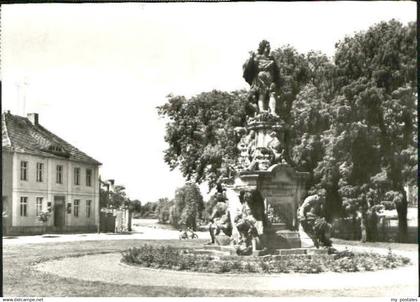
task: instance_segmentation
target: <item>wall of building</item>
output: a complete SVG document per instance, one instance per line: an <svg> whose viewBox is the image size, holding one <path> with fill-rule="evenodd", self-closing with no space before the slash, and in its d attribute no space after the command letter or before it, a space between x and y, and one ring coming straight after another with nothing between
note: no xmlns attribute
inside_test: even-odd
<svg viewBox="0 0 420 302"><path fill-rule="evenodd" d="M2 192L3 212L5 215L3 218L3 230L5 230L11 225L12 219L12 189L13 167L13 156L11 152L2 151Z"/></svg>
<svg viewBox="0 0 420 302"><path fill-rule="evenodd" d="M54 228L54 212L51 212L51 215L46 223L41 222L36 214L36 197L43 197L43 209L46 210L48 202L51 202L52 211L54 211L54 196L63 196L65 203L64 208L66 209L69 202L71 205L71 213L64 212L65 226L61 231L94 231L99 221L99 183L98 176L99 174L97 166L65 160L18 153L14 153L13 158L12 170L15 172L12 177L13 181L13 203L12 228L15 233L31 233L31 230L38 233L47 228L50 231L59 231ZM21 161L28 161L28 176L26 181L20 179L20 165ZM20 216L20 197L28 196L27 211L27 217ZM44 164L43 182L36 182L36 166L39 161ZM56 183L56 168L57 164L63 166L63 175L61 184ZM80 168L80 184L76 185L74 181L74 168ZM92 169L91 186L86 186L86 169ZM74 215L74 200L80 200L79 205L79 214L76 218ZM86 211L86 201L91 199L91 215L87 218Z"/></svg>

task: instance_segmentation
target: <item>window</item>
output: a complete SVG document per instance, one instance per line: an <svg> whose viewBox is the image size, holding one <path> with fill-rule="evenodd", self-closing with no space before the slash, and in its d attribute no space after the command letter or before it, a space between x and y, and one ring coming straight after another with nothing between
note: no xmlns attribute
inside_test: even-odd
<svg viewBox="0 0 420 302"><path fill-rule="evenodd" d="M90 217L91 215L91 200L86 200L86 217Z"/></svg>
<svg viewBox="0 0 420 302"><path fill-rule="evenodd" d="M20 179L24 181L28 180L27 179L28 162L26 161L21 161L21 175Z"/></svg>
<svg viewBox="0 0 420 302"><path fill-rule="evenodd" d="M90 169L86 169L86 186L91 186L92 174L92 170Z"/></svg>
<svg viewBox="0 0 420 302"><path fill-rule="evenodd" d="M43 198L41 197L37 197L36 200L36 216L39 216L41 214L42 210Z"/></svg>
<svg viewBox="0 0 420 302"><path fill-rule="evenodd" d="M57 165L56 168L56 183L58 184L62 184L63 180L63 166L61 165Z"/></svg>
<svg viewBox="0 0 420 302"><path fill-rule="evenodd" d="M79 206L80 200L74 200L74 207L73 209L74 217L78 217L79 215Z"/></svg>
<svg viewBox="0 0 420 302"><path fill-rule="evenodd" d="M20 216L27 216L27 205L28 197L21 197L20 200Z"/></svg>
<svg viewBox="0 0 420 302"><path fill-rule="evenodd" d="M80 168L74 168L74 184L76 185L80 185Z"/></svg>
<svg viewBox="0 0 420 302"><path fill-rule="evenodd" d="M37 163L36 170L36 181L38 182L42 182L43 180L43 168L44 164L42 163Z"/></svg>

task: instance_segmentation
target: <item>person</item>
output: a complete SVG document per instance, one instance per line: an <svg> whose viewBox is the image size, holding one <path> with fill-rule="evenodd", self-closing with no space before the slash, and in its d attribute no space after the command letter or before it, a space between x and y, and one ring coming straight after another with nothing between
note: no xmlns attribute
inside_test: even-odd
<svg viewBox="0 0 420 302"><path fill-rule="evenodd" d="M367 211L360 207L358 211L357 212L357 218L360 219L361 238L360 241L361 243L365 243L367 239L367 218L369 214L369 210Z"/></svg>
<svg viewBox="0 0 420 302"><path fill-rule="evenodd" d="M374 242L377 240L378 236L378 230L377 226L382 215L383 205L374 205L367 211L366 216L367 226L368 241Z"/></svg>

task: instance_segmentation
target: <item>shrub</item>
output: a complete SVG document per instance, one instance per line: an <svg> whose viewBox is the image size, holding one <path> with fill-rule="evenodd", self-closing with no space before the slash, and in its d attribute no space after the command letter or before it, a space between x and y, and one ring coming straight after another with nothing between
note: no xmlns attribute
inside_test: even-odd
<svg viewBox="0 0 420 302"><path fill-rule="evenodd" d="M122 261L126 263L139 265L148 267L173 269L176 270L186 270L219 273L224 273L233 271L237 272L254 273L289 273L293 272L314 274L328 271L337 272L345 272L372 271L389 268L393 268L411 263L409 258L403 257L393 254L391 250L385 256L374 253L354 253L347 250L331 255L292 255L279 257L267 256L255 259L251 258L239 258L236 260L233 256L217 257L207 254L194 253L195 250L175 248L171 246L165 246L155 247L151 245L144 245L137 248L134 247L122 252Z"/></svg>
<svg viewBox="0 0 420 302"><path fill-rule="evenodd" d="M241 271L242 267L242 265L240 261L233 261L231 267L232 270Z"/></svg>
<svg viewBox="0 0 420 302"><path fill-rule="evenodd" d="M231 262L228 261L224 261L223 263L222 261L219 267L219 273L221 273L230 272L232 267L232 266Z"/></svg>

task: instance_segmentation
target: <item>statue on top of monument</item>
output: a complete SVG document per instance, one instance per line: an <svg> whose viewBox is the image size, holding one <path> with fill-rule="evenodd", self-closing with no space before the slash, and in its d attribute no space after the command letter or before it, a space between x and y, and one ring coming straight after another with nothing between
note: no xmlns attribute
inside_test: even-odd
<svg viewBox="0 0 420 302"><path fill-rule="evenodd" d="M255 52L251 52L251 56L245 63L243 67L243 76L247 83L251 86L249 94L250 101L258 104L258 113L269 112L273 115L277 116L276 108L277 98L279 87L279 68L274 58L271 54L270 42L264 40L260 42L257 54Z"/></svg>

